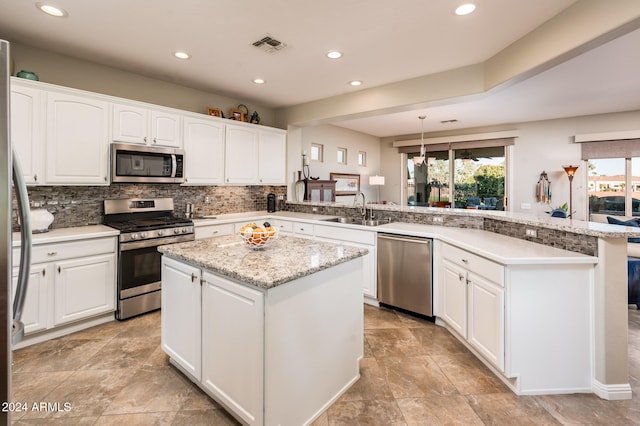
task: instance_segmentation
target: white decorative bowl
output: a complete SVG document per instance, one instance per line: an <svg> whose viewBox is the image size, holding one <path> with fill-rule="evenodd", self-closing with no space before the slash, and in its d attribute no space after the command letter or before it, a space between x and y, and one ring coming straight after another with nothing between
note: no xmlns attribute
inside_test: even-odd
<svg viewBox="0 0 640 426"><path fill-rule="evenodd" d="M276 239L278 234L277 229L272 227L268 229L262 228L264 227L260 227L256 229L247 229L241 230L240 235L246 245L253 249L262 249L267 247Z"/></svg>

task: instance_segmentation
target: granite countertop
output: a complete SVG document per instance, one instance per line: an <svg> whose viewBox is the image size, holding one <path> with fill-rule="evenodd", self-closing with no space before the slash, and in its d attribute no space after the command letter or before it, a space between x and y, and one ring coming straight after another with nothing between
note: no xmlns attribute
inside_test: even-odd
<svg viewBox="0 0 640 426"><path fill-rule="evenodd" d="M429 215L444 215L485 218L526 225L569 232L601 238L619 238L640 237L640 228L577 220L557 218L547 216L539 216L523 213L500 211L428 207L408 206L389 204L367 204L367 208L371 208L377 211L400 212L406 212ZM353 205L336 202L330 202L288 201L286 204L323 207L349 208Z"/></svg>
<svg viewBox="0 0 640 426"><path fill-rule="evenodd" d="M434 238L444 242L449 243L503 265L520 265L527 264L531 265L572 264L598 264L598 258L596 257L531 242L481 230L406 223L396 222L375 227L378 232L393 233L412 236Z"/></svg>
<svg viewBox="0 0 640 426"><path fill-rule="evenodd" d="M40 233L32 234L32 244L35 245L51 243L57 243L61 242L104 237L115 236L120 234L119 230L103 225L90 225L65 228L56 228L44 233ZM12 235L12 247L20 247L20 232L14 232Z"/></svg>
<svg viewBox="0 0 640 426"><path fill-rule="evenodd" d="M352 246L281 235L267 247L259 250L250 249L237 234L168 245L158 247L159 251L167 256L248 284L267 289L298 279L367 254L368 250Z"/></svg>
<svg viewBox="0 0 640 426"><path fill-rule="evenodd" d="M314 221L325 220L329 217L326 215L314 213L301 213L285 211L278 211L270 213L266 211L249 211L251 212L217 214L194 217L193 220L196 226L200 225L204 226L208 225L217 224L237 222L243 220L251 220L253 221L267 219L276 219L280 218L285 219L295 219L301 221Z"/></svg>

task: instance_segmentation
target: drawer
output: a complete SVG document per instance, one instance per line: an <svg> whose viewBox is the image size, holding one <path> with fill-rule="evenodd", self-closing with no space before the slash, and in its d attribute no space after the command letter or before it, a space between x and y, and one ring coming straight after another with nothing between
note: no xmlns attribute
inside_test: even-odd
<svg viewBox="0 0 640 426"><path fill-rule="evenodd" d="M272 225L272 226L276 228L280 232L288 233L292 233L293 231L293 223L289 221L276 220L272 220L270 221Z"/></svg>
<svg viewBox="0 0 640 426"><path fill-rule="evenodd" d="M441 245L441 257L466 269L470 272L481 276L501 286L504 286L504 266L454 246L445 243Z"/></svg>
<svg viewBox="0 0 640 426"><path fill-rule="evenodd" d="M294 222L292 227L293 229L293 233L298 235L313 236L314 234L314 225L309 223Z"/></svg>
<svg viewBox="0 0 640 426"><path fill-rule="evenodd" d="M213 225L202 226L195 227L195 239L201 239L215 237L217 236L230 235L234 233L234 224L230 223L225 224Z"/></svg>
<svg viewBox="0 0 640 426"><path fill-rule="evenodd" d="M328 225L315 225L315 235L318 237L327 238L335 240L340 240L348 242L358 243L368 245L375 245L376 241L376 231L368 231L344 228L345 227L336 227Z"/></svg>
<svg viewBox="0 0 640 426"><path fill-rule="evenodd" d="M48 244L32 245L31 264L51 262L65 259L78 258L100 254L111 253L115 254L117 251L117 237L104 238L81 240L67 242ZM18 248L13 248L13 266L19 265L19 254L20 252Z"/></svg>

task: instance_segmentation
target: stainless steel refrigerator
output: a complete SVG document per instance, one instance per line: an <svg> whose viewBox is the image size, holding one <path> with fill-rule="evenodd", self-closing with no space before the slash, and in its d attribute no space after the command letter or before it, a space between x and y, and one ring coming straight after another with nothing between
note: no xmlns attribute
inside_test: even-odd
<svg viewBox="0 0 640 426"><path fill-rule="evenodd" d="M2 369L0 388L0 404L11 402L12 345L20 341L24 333L24 327L20 320L27 289L29 273L31 245L31 234L29 216L29 205L26 188L19 162L13 153L10 135L9 43L0 39L0 199L0 269L0 365ZM21 236L19 271L14 292L12 285L12 180L21 227L20 238ZM0 410L0 424L9 424L11 414L6 410Z"/></svg>

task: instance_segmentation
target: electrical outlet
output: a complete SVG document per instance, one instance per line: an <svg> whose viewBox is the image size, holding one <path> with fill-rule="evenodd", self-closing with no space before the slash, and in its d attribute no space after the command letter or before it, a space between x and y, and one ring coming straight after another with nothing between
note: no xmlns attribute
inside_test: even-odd
<svg viewBox="0 0 640 426"><path fill-rule="evenodd" d="M317 212L318 210L318 208L317 207L313 207L312 210L312 212Z"/></svg>
<svg viewBox="0 0 640 426"><path fill-rule="evenodd" d="M537 238L537 231L534 229L527 229L526 228L525 235L530 237Z"/></svg>
<svg viewBox="0 0 640 426"><path fill-rule="evenodd" d="M433 218L433 222L436 223L443 223L443 218L439 216L434 216Z"/></svg>
<svg viewBox="0 0 640 426"><path fill-rule="evenodd" d="M210 198L211 197L207 196L205 198L205 203L209 203L210 202Z"/></svg>
<svg viewBox="0 0 640 426"><path fill-rule="evenodd" d="M280 195L276 198L280 201L284 201L284 195Z"/></svg>

